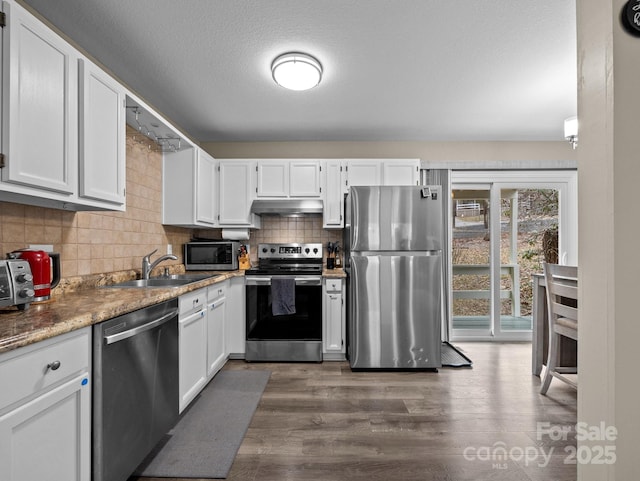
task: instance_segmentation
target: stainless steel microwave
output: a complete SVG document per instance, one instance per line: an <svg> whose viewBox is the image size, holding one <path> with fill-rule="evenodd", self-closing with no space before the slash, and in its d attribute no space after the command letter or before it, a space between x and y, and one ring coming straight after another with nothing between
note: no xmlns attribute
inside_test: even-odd
<svg viewBox="0 0 640 481"><path fill-rule="evenodd" d="M184 261L186 270L223 270L225 271L238 269L238 257L240 246L240 242L236 241L192 241L184 244Z"/></svg>

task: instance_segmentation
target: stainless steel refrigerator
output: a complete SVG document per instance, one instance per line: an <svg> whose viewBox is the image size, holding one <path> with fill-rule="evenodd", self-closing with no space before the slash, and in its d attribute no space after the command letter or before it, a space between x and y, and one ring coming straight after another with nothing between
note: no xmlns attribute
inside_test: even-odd
<svg viewBox="0 0 640 481"><path fill-rule="evenodd" d="M442 195L440 186L374 186L370 187L352 187L346 199L347 223L345 231L348 283L348 355L352 369L425 369L441 367L441 340L443 280L443 240Z"/></svg>

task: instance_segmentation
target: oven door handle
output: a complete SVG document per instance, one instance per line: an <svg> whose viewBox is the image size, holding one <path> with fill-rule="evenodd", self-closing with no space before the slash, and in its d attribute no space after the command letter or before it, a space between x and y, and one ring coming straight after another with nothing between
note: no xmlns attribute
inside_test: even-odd
<svg viewBox="0 0 640 481"><path fill-rule="evenodd" d="M315 277L292 277L295 281L296 286L322 286L322 279L319 275ZM246 276L245 279L245 284L248 286L271 285L272 276ZM292 278L290 277L279 277L282 278Z"/></svg>
<svg viewBox="0 0 640 481"><path fill-rule="evenodd" d="M271 283L271 277L255 276L246 276L245 279L245 285L250 286L266 285L270 285Z"/></svg>
<svg viewBox="0 0 640 481"><path fill-rule="evenodd" d="M322 284L322 278L320 277L315 277L313 278L295 278L295 282L296 286L302 286L300 285L311 286L321 286Z"/></svg>

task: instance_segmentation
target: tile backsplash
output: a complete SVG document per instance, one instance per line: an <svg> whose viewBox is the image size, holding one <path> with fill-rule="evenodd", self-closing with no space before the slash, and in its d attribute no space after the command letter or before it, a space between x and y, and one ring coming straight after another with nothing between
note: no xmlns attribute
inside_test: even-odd
<svg viewBox="0 0 640 481"><path fill-rule="evenodd" d="M329 242L338 242L342 243L342 230L331 230L323 229L323 220L321 215L308 215L301 217L283 217L275 215L262 215L262 229L252 229L248 243L251 247L250 253L252 262L256 262L257 252L257 244L261 243L284 242L315 243L322 243L324 247ZM326 248L324 254L326 258Z"/></svg>
<svg viewBox="0 0 640 481"><path fill-rule="evenodd" d="M3 259L7 252L37 244L53 244L55 252L61 253L61 278L81 277L118 271L140 270L142 256L156 249L160 255L166 252L167 244L171 244L178 259L161 265L182 264L182 245L195 234L220 238L220 229L204 231L162 225L162 155L150 149L147 143L141 144L133 138L137 131L127 127L127 169L126 174L127 208L125 212L73 212L4 202L0 202L0 255ZM326 230L322 228L322 217L318 215L292 218L269 215L262 218L262 229L252 229L249 242L252 261L256 261L257 244L268 242L318 242L324 244L342 240L342 230Z"/></svg>
<svg viewBox="0 0 640 481"><path fill-rule="evenodd" d="M191 238L192 229L162 226L162 155L134 140L135 130L127 128L127 166L126 177L127 207L126 212L71 212L4 202L0 202L0 255L4 256L8 252L35 244L53 244L55 252L61 253L61 276L65 278L140 268L142 256L157 248L159 253L166 253L167 244L172 244L175 252L180 259L166 264L182 264L180 246Z"/></svg>

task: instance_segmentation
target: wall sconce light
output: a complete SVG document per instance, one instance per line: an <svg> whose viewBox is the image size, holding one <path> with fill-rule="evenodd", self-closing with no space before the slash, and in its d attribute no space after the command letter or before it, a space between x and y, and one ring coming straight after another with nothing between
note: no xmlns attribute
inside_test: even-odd
<svg viewBox="0 0 640 481"><path fill-rule="evenodd" d="M287 53L277 57L273 62L271 66L272 74L274 81L279 85L288 89L301 91L310 89L318 85L321 79L323 71L322 66L318 60L311 56L303 53Z"/></svg>
<svg viewBox="0 0 640 481"><path fill-rule="evenodd" d="M565 139L571 143L573 149L576 149L578 141L578 121L576 116L568 118L564 121L564 135Z"/></svg>

